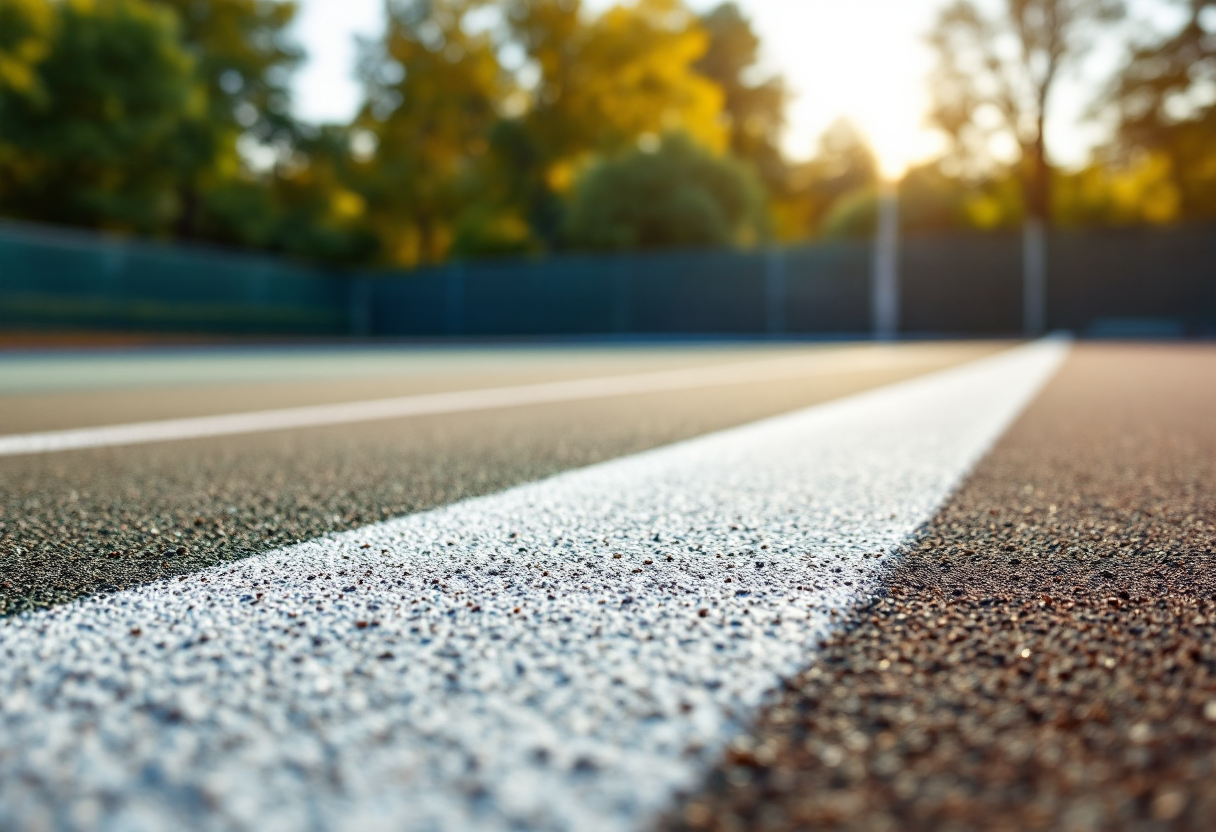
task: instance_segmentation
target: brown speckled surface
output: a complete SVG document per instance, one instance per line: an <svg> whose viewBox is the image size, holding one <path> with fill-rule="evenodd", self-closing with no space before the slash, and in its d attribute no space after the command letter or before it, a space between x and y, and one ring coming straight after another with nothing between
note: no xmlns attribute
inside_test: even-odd
<svg viewBox="0 0 1216 832"><path fill-rule="evenodd" d="M697 794L687 798L662 824L668 830L864 830L1135 830L1216 828L1216 372L1216 348L1209 346L1089 346L1079 346L1058 376L979 467L893 571L888 598L861 612L855 627L832 642L808 671L789 681L750 735L739 739Z"/></svg>

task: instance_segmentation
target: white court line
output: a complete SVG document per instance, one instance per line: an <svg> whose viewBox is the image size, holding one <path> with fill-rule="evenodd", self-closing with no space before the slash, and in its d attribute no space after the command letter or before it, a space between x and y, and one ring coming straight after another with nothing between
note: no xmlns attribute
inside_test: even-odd
<svg viewBox="0 0 1216 832"><path fill-rule="evenodd" d="M899 367L924 362L916 353L868 350L830 358L826 367L801 356L696 368L491 388L424 394L375 400L289 408L0 436L0 457L112 446L119 446L345 424L427 415L445 414L590 399L839 374Z"/></svg>
<svg viewBox="0 0 1216 832"><path fill-rule="evenodd" d="M893 553L929 518L1058 366L1068 347L1046 340L944 372L433 510L267 553L238 563L0 622L0 829L243 830L628 830L646 826L679 789L692 787L781 679L807 665L835 618L877 592Z"/></svg>

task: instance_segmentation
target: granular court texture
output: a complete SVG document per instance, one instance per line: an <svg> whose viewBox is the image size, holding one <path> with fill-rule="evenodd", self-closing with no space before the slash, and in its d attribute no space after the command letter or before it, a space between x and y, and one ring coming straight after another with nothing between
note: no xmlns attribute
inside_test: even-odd
<svg viewBox="0 0 1216 832"><path fill-rule="evenodd" d="M789 681L749 735L738 739L698 793L687 797L661 824L666 829L724 830L1183 829L1216 829L1216 418L1216 350L1209 347L1078 347L1057 377L981 465L891 572L887 597L859 613L856 625L836 639L808 671Z"/></svg>
<svg viewBox="0 0 1216 832"><path fill-rule="evenodd" d="M168 576L188 573L292 543L485 494L575 468L834 399L945 368L1000 350L1002 343L922 348L901 366L782 382L767 381L680 391L248 435L0 458L0 617L61 604L94 593L116 591ZM86 409L91 399L82 393L72 401ZM241 399L229 392L236 413Z"/></svg>

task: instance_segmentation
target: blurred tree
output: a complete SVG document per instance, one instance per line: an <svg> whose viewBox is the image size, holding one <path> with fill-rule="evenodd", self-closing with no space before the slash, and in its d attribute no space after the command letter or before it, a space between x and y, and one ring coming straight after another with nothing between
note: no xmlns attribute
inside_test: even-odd
<svg viewBox="0 0 1216 832"><path fill-rule="evenodd" d="M1163 175L1171 182L1178 198L1178 215L1187 218L1216 218L1216 103L1211 92L1216 81L1216 0L1182 0L1189 9L1185 21L1178 31L1153 44L1140 47L1133 53L1110 97L1120 118L1116 145L1123 168L1142 169L1164 166Z"/></svg>
<svg viewBox="0 0 1216 832"><path fill-rule="evenodd" d="M870 239L876 234L880 200L880 193L877 185L854 190L843 195L831 204L820 224L819 235L826 239Z"/></svg>
<svg viewBox="0 0 1216 832"><path fill-rule="evenodd" d="M949 175L943 170L940 161L911 167L901 181L899 187L900 226L904 231L924 232L938 232L966 227L969 223L966 204L968 192L972 190L957 178Z"/></svg>
<svg viewBox="0 0 1216 832"><path fill-rule="evenodd" d="M53 11L50 0L0 0L0 95L5 91L26 96L35 96L42 92L38 85L37 66L49 51Z"/></svg>
<svg viewBox="0 0 1216 832"><path fill-rule="evenodd" d="M175 230L179 237L207 236L207 227L231 222L230 218L204 216L204 210L215 210L223 202L209 199L208 191L228 186L244 164L237 145L243 137L275 148L278 155L288 154L297 137L297 126L290 113L290 75L304 55L286 34L298 8L291 0L148 0L173 11L179 21L179 34L185 49L193 56L197 73L206 94L206 118L187 123L178 141L186 160L179 172L179 204Z"/></svg>
<svg viewBox="0 0 1216 832"><path fill-rule="evenodd" d="M984 176L961 176L947 172L947 164L941 159L908 169L899 187L900 227L909 232L935 232L966 229L992 230L1018 228L1023 218L1021 186L1016 174L1004 169L995 170Z"/></svg>
<svg viewBox="0 0 1216 832"><path fill-rule="evenodd" d="M362 172L350 146L349 129L334 125L317 128L300 127L290 156L271 171L248 171L216 183L202 194L200 233L208 239L235 245L251 246L303 258L346 263L365 262L378 253L379 241L367 222L366 199L356 190Z"/></svg>
<svg viewBox="0 0 1216 832"><path fill-rule="evenodd" d="M537 75L530 88L526 116L551 156L561 163L595 152L616 152L644 135L659 136L665 131L680 130L708 148L723 149L726 137L720 119L723 97L722 90L696 72L695 63L705 52L710 39L679 0L637 0L631 5L617 5L588 21L576 0L521 0L510 5L508 15L515 41L521 45ZM574 169L567 164L551 175L557 180L568 181Z"/></svg>
<svg viewBox="0 0 1216 832"><path fill-rule="evenodd" d="M34 78L0 86L0 124L4 124L4 151L0 156L0 211L11 216L80 225L157 232L173 217L175 176L188 156L178 140L185 130L205 117L205 93L196 80L192 58L181 46L175 17L167 10L140 0L65 0L52 4L53 14L41 59L33 64Z"/></svg>
<svg viewBox="0 0 1216 832"><path fill-rule="evenodd" d="M271 246L285 253L315 259L349 262L367 261L379 253L379 237L369 225L367 199L360 190L366 190L365 171L352 151L350 130L344 126L332 125L318 128L302 129L296 139L294 151L289 161L281 166L272 183L274 201L275 233Z"/></svg>
<svg viewBox="0 0 1216 832"><path fill-rule="evenodd" d="M1060 225L1079 227L1160 224L1175 223L1182 215L1182 192L1172 175L1173 167L1169 158L1164 153L1136 153L1132 159L1099 156L1082 170L1059 175L1054 188L1054 213Z"/></svg>
<svg viewBox="0 0 1216 832"><path fill-rule="evenodd" d="M519 213L501 205L472 201L457 219L450 253L453 257L467 259L528 254L541 251L540 244L533 235L531 227Z"/></svg>
<svg viewBox="0 0 1216 832"><path fill-rule="evenodd" d="M514 234L508 249L533 250L558 246L565 208L563 196L551 185L548 172L554 163L553 151L545 145L536 125L524 117L502 118L492 127L489 138L490 151L484 159L474 186L479 189L480 195L470 209L461 238L461 249L467 253L499 253L499 244L488 241L487 247L476 241L478 229L514 228L518 231L520 221L526 229L525 235ZM496 218L511 217L505 225ZM501 234L491 235L502 243Z"/></svg>
<svg viewBox="0 0 1216 832"><path fill-rule="evenodd" d="M17 164L21 150L3 128L5 112L23 102L24 108L45 102L46 91L41 82L37 67L49 52L54 11L49 0L0 0L0 210L4 205L3 190L5 179L5 171Z"/></svg>
<svg viewBox="0 0 1216 832"><path fill-rule="evenodd" d="M1042 223L1050 220L1052 174L1044 140L1047 103L1063 71L1087 52L1098 30L1123 16L1121 0L999 0L992 12L972 0L958 0L942 12L929 39L939 61L931 84L935 102L930 116L954 142L954 161L972 173L992 168L994 140L1009 140L1017 147L1025 211Z"/></svg>
<svg viewBox="0 0 1216 832"><path fill-rule="evenodd" d="M820 138L815 154L809 161L792 168L785 212L786 221L791 226L784 235L795 238L829 233L836 236L854 236L867 233L875 215L871 206L869 214L857 207L875 199L878 177L878 164L874 153L856 127L845 118L832 123ZM842 204L849 199L855 204L847 210ZM828 222L834 211L839 215Z"/></svg>
<svg viewBox="0 0 1216 832"><path fill-rule="evenodd" d="M738 161L713 155L684 134L668 134L654 150L636 149L593 165L579 180L572 197L567 227L569 242L577 248L614 249L729 246L756 242L766 230L762 190L753 173Z"/></svg>
<svg viewBox="0 0 1216 832"><path fill-rule="evenodd" d="M186 48L195 58L196 68L208 90L209 120L246 132L265 142L292 137L295 123L290 114L290 75L303 58L303 52L287 35L299 7L295 0L150 0L174 11L180 21L180 35Z"/></svg>
<svg viewBox="0 0 1216 832"><path fill-rule="evenodd" d="M324 210L313 216L314 231L304 234L303 206L323 204L342 191L311 200L287 200L280 192L295 182L313 152L300 149L300 131L288 114L287 75L301 55L284 39L295 5L264 0L0 0L0 117L5 127L0 145L0 211L25 218L199 238L323 256L367 250L366 239L347 248L319 242L333 220ZM242 137L277 145L280 157L293 159L289 177L250 169L238 149Z"/></svg>
<svg viewBox="0 0 1216 832"><path fill-rule="evenodd" d="M700 24L710 36L707 51L695 64L697 71L717 84L724 93L724 112L729 121L730 135L729 146L733 155L752 164L771 195L785 195L790 174L780 148L781 134L785 125L785 108L788 97L783 80L776 76L755 79L760 40L735 2L725 2L700 17Z"/></svg>
<svg viewBox="0 0 1216 832"><path fill-rule="evenodd" d="M522 211L539 239L552 246L559 243L561 200L583 167L599 154L615 154L640 141L654 144L664 132L680 130L703 146L719 151L726 146L727 135L721 120L723 93L716 84L697 72L696 63L705 53L710 38L679 0L639 0L630 5L615 5L596 17L586 13L579 0L508 0L505 6L510 46L519 50L519 92L507 103L515 118L495 131L494 148L509 181L509 191L522 201Z"/></svg>
<svg viewBox="0 0 1216 832"><path fill-rule="evenodd" d="M565 159L583 154L595 142L594 129L580 118L581 105L573 95L578 57L586 42L590 26L580 0L506 0L501 5L507 30L503 53L517 84L503 104L504 117L494 127L490 136L491 155L488 173L500 200L514 208L529 227L529 236L548 249L559 245L565 205L561 194L568 181L556 182L569 172L559 167Z"/></svg>
<svg viewBox="0 0 1216 832"><path fill-rule="evenodd" d="M440 261L447 255L461 206L461 181L487 150L490 131L497 119L497 108L511 87L499 63L497 47L490 32L477 28L471 15L487 4L482 0L389 0L387 28L382 40L365 46L360 70L368 98L357 125L374 148L369 167L375 170L363 179L370 217L384 244L384 255L392 262L404 264Z"/></svg>

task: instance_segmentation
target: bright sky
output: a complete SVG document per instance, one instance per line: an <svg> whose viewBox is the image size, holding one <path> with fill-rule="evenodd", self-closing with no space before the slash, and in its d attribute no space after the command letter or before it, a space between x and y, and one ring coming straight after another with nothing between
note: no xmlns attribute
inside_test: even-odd
<svg viewBox="0 0 1216 832"><path fill-rule="evenodd" d="M940 137L924 124L928 100L925 81L934 61L922 38L947 0L738 0L762 37L765 65L783 74L796 96L790 108L786 149L795 159L810 156L817 138L834 119L847 116L868 136L889 174L898 174L911 163L932 157L942 146ZM355 58L354 35L373 35L380 29L382 0L300 0L303 10L297 34L310 56L296 83L297 113L311 121L348 119L358 105L359 91L352 76ZM1101 127L1078 125L1087 94L1102 69L1118 59L1115 49L1099 49L1079 76L1068 78L1053 103L1055 129L1047 138L1055 160L1066 165L1082 163L1091 147L1103 137ZM710 8L717 0L689 0L694 8ZM1132 5L1144 9L1160 0L1139 0ZM610 0L592 0L591 6L606 6Z"/></svg>

